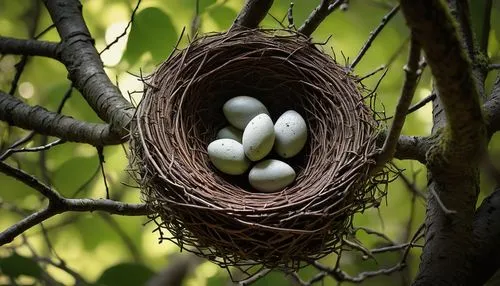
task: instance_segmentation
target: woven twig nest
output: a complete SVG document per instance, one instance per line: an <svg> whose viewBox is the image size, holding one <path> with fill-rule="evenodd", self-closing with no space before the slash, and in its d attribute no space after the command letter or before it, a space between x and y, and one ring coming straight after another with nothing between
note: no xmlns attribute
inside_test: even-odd
<svg viewBox="0 0 500 286"><path fill-rule="evenodd" d="M377 127L373 112L364 104L360 87L353 76L304 37L293 32L283 31L246 30L197 38L186 48L176 52L156 70L146 83L144 96L138 108L131 145L135 175L141 187L144 199L157 214L155 218L162 239L172 240L184 249L197 253L223 266L252 264L261 264L267 267L298 267L301 262L319 258L337 249L350 227L353 214L376 202L377 192L368 175L375 162L370 158L375 150ZM249 186L246 175L230 176L222 174L211 165L206 150L218 130L227 124L223 115L222 106L228 99L241 95L256 97L267 106L274 121L286 110L293 109L303 115L308 125L309 137L305 148L299 155L287 161L298 173L295 182L281 191L273 193L259 193Z"/></svg>

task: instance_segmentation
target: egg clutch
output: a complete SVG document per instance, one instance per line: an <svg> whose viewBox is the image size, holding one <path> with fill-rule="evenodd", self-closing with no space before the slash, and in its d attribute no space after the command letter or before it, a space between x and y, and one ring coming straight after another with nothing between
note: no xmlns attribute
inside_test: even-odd
<svg viewBox="0 0 500 286"><path fill-rule="evenodd" d="M248 176L249 184L258 191L267 192L273 192L281 190L292 183L297 175L294 170L288 163L275 159L265 159L273 149L278 156L286 159L297 155L303 148L307 140L307 129L306 122L300 114L293 110L289 110L283 113L274 124L267 109L264 104L255 98L247 96L237 96L227 101L223 106L223 113L230 125L223 128L217 133L217 138L208 145L208 155L211 162L219 171L231 175L242 175L251 167Z"/></svg>

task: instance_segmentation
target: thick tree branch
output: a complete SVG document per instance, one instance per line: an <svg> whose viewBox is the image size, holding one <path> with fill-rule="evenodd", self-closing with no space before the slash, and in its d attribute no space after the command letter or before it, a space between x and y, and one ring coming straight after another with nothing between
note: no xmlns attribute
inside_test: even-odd
<svg viewBox="0 0 500 286"><path fill-rule="evenodd" d="M241 27L246 28L252 29L258 27L259 23L264 19L272 5L274 0L247 0L234 22L230 30L233 30Z"/></svg>
<svg viewBox="0 0 500 286"><path fill-rule="evenodd" d="M496 132L500 130L500 73L496 79L489 99L484 105L484 111L486 119L488 135L491 136Z"/></svg>
<svg viewBox="0 0 500 286"><path fill-rule="evenodd" d="M469 157L478 160L478 155L483 149L485 145L485 127L479 102L479 97L469 58L463 53L462 45L452 18L447 9L437 0L414 1L402 0L401 4L409 26L425 52L427 62L430 67L435 80L439 96L444 106L447 120L447 127L442 150L451 155L458 153L462 155L458 163L470 163L463 161L464 157Z"/></svg>
<svg viewBox="0 0 500 286"><path fill-rule="evenodd" d="M48 198L49 202L48 206L44 209L32 214L0 233L0 246L10 242L16 237L32 227L58 214L66 212L84 212L103 211L112 214L131 216L141 216L151 214L151 211L146 204L138 204L124 203L107 199L69 199L63 197L57 192L30 175L21 170L12 167L0 161L0 171L8 176L20 181L34 189L44 196Z"/></svg>
<svg viewBox="0 0 500 286"><path fill-rule="evenodd" d="M130 103L123 97L118 89L110 80L104 71L102 62L94 46L94 42L84 21L82 14L82 8L80 2L76 0L44 0L45 4L62 40L60 44L60 58L66 67L69 73L69 78L73 81L74 85L81 93L100 118L111 124L112 131L124 135L127 133L128 126L135 110Z"/></svg>
<svg viewBox="0 0 500 286"><path fill-rule="evenodd" d="M404 69L406 76L400 98L396 107L394 118L392 124L381 151L377 158L377 165L382 166L392 159L396 151L398 141L406 118L407 113L412 101L420 74L419 63L421 54L420 51L420 46L414 37L412 35L410 42L410 46L408 62Z"/></svg>
<svg viewBox="0 0 500 286"><path fill-rule="evenodd" d="M0 37L0 54L11 54L31 56L38 56L47 57L51 58L58 59L57 51L58 45L57 43L45 41L30 39L19 39L7 37Z"/></svg>
<svg viewBox="0 0 500 286"><path fill-rule="evenodd" d="M308 36L312 35L312 34L318 27L322 23L324 19L340 6L345 0L337 0L332 4L330 4L330 0L321 0L321 2L309 16L303 24L299 27L298 32Z"/></svg>
<svg viewBox="0 0 500 286"><path fill-rule="evenodd" d="M407 136L402 135L399 138L394 155L394 157L398 159L403 160L407 159L416 160L423 164L427 163L426 162L426 153L430 145L430 138L424 137L411 136ZM383 140L386 139L384 135Z"/></svg>
<svg viewBox="0 0 500 286"><path fill-rule="evenodd" d="M479 102L479 94L469 58L465 52L454 21L441 0L425 0L419 1L401 0L401 7L412 33L416 37L425 53L427 62L434 77L437 97L434 103L434 124L433 133L436 139L427 152L428 187L435 195L428 198L426 222L426 241L421 260L420 267L414 285L462 285L472 266L469 256L474 244L472 233L472 224L479 186L478 165L486 144L486 130ZM439 203L440 201L448 209L456 212L453 216L443 210Z"/></svg>
<svg viewBox="0 0 500 286"><path fill-rule="evenodd" d="M497 188L493 193L482 202L481 206L477 209L474 220L474 233L475 245L476 247L472 253L472 268L464 284L467 285L483 285L500 267L500 245L498 242L500 235L500 189Z"/></svg>
<svg viewBox="0 0 500 286"><path fill-rule="evenodd" d="M16 97L7 94L0 91L0 120L8 122L11 125L34 131L41 134L51 136L58 137L66 141L87 143L97 146L119 144L126 141L129 137L118 134L112 132L109 124L100 124L83 122L70 117L46 110L45 108L38 106L29 106Z"/></svg>

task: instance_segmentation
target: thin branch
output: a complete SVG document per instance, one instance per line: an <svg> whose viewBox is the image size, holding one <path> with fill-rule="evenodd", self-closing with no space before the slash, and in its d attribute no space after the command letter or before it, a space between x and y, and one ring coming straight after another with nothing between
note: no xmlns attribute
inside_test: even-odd
<svg viewBox="0 0 500 286"><path fill-rule="evenodd" d="M1 155L0 156L0 161L3 161L11 155L15 153L26 152L38 152L51 149L53 147L64 143L66 142L60 139L58 139L54 141L44 145L35 147L28 148L12 149L8 149Z"/></svg>
<svg viewBox="0 0 500 286"><path fill-rule="evenodd" d="M412 35L410 42L410 48L408 62L404 69L406 75L400 98L398 102L392 124L381 151L377 157L377 164L381 166L385 165L388 161L392 159L396 151L397 145L405 120L408 109L412 101L420 74L419 66L420 56L420 46L414 37Z"/></svg>
<svg viewBox="0 0 500 286"><path fill-rule="evenodd" d="M312 34L326 18L329 15L341 5L346 0L337 0L332 4L330 4L330 0L321 0L321 2L309 16L301 26L299 27L298 32L299 32L307 36L311 36Z"/></svg>
<svg viewBox="0 0 500 286"><path fill-rule="evenodd" d="M120 35L119 35L110 43L102 50L99 53L99 55L101 55L107 50L108 50L114 45L122 38L126 35L129 28L133 22L136 13L142 1L143 0L138 0L131 14L130 19L123 31Z"/></svg>
<svg viewBox="0 0 500 286"><path fill-rule="evenodd" d="M435 199L443 212L446 216L449 216L457 213L457 211L448 209L439 196L436 192L434 188L430 188L429 191L429 192Z"/></svg>
<svg viewBox="0 0 500 286"><path fill-rule="evenodd" d="M141 216L151 214L151 211L146 204L133 204L120 202L107 199L70 199L62 197L59 193L41 182L34 177L19 169L10 166L0 161L0 172L1 172L29 186L50 200L48 206L44 209L32 214L0 233L0 245L11 242L14 238L30 228L58 214L65 212L84 212L103 211L111 214L115 214L131 216Z"/></svg>
<svg viewBox="0 0 500 286"><path fill-rule="evenodd" d="M274 0L246 0L246 1L242 9L239 13L232 26L229 31L243 27L244 28L252 29L257 27L267 14L272 5Z"/></svg>
<svg viewBox="0 0 500 286"><path fill-rule="evenodd" d="M500 64L490 64L488 67L489 70L493 70L500 69Z"/></svg>
<svg viewBox="0 0 500 286"><path fill-rule="evenodd" d="M4 93L0 91L0 120L8 122L10 124L24 129L33 130L40 134L58 137L66 141L88 143L96 146L118 144L126 141L127 137L111 132L110 125L82 122L71 117L48 111L44 108L39 106L29 106L17 98Z"/></svg>
<svg viewBox="0 0 500 286"><path fill-rule="evenodd" d="M394 16L399 10L400 6L396 4L389 13L384 16L381 22L377 28L373 31L371 32L369 37L354 60L353 61L350 66L350 69L354 69L354 68L359 62L362 58L378 35L383 29L386 25Z"/></svg>
<svg viewBox="0 0 500 286"><path fill-rule="evenodd" d="M427 96L423 99L412 106L408 109L407 115L412 113L418 110L424 106L428 103L432 101L436 98L436 94L435 93L431 93L431 94Z"/></svg>
<svg viewBox="0 0 500 286"><path fill-rule="evenodd" d="M0 245L3 245L12 241L16 237L32 227L58 214L65 212L88 212L101 211L113 214L128 216L145 216L152 213L146 204L136 204L126 203L105 199L68 199L64 198L59 203L50 203L46 208L27 217L0 233Z"/></svg>
<svg viewBox="0 0 500 286"><path fill-rule="evenodd" d="M244 286L249 285L255 282L261 278L267 275L272 270L265 268L267 269L263 269L250 277L250 278L240 281L239 281L238 285L240 286Z"/></svg>
<svg viewBox="0 0 500 286"><path fill-rule="evenodd" d="M58 43L45 41L30 39L19 39L7 37L0 37L0 54L10 54L30 56L38 56L52 58L57 60L59 59L57 51L58 47Z"/></svg>
<svg viewBox="0 0 500 286"><path fill-rule="evenodd" d="M13 167L0 161L0 171L8 176L20 181L32 188L38 192L45 197L49 199L49 201L59 202L64 198L60 194L27 173L22 170Z"/></svg>

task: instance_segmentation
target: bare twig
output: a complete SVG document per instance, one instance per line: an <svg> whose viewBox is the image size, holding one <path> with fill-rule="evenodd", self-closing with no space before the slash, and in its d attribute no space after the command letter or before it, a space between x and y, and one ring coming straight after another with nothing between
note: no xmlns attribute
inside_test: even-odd
<svg viewBox="0 0 500 286"><path fill-rule="evenodd" d="M439 196L436 192L434 188L430 188L429 191L429 192L436 200L441 209L444 213L447 216L455 214L458 212L456 210L452 210L448 209Z"/></svg>
<svg viewBox="0 0 500 286"><path fill-rule="evenodd" d="M58 139L54 141L44 145L35 147L28 148L12 149L10 148L0 156L0 161L3 161L11 155L15 153L24 152L39 152L43 150L48 150L55 146L65 143L65 141L60 139Z"/></svg>
<svg viewBox="0 0 500 286"><path fill-rule="evenodd" d="M97 199L68 199L63 197L57 192L30 175L21 170L12 167L0 161L0 172L20 181L36 190L41 194L49 199L49 203L47 207L30 215L1 233L0 234L0 245L10 242L17 236L21 234L28 229L60 213L71 211L75 212L100 211L104 211L110 214L116 214L134 216L140 216L152 213L145 204L131 204L105 199L95 200Z"/></svg>
<svg viewBox="0 0 500 286"><path fill-rule="evenodd" d="M412 37L410 42L410 48L408 62L405 68L405 72L406 76L400 98L396 108L394 119L381 151L377 158L377 164L381 166L385 165L394 155L396 148L405 120L407 112L413 98L417 84L418 79L420 75L419 65L420 57L420 46L414 37Z"/></svg>
<svg viewBox="0 0 500 286"><path fill-rule="evenodd" d="M101 55L107 50L108 50L115 44L123 37L127 34L127 32L133 21L136 13L142 1L143 0L138 0L136 5L131 14L130 19L123 31L120 35L119 35L102 50L99 53L99 55Z"/></svg>
<svg viewBox="0 0 500 286"><path fill-rule="evenodd" d="M374 40L383 29L386 25L394 16L399 10L399 5L396 5L389 13L384 16L381 22L377 28L373 31L371 32L369 37L367 41L365 43L356 57L351 64L350 67L352 69L357 65L369 48Z"/></svg>
<svg viewBox="0 0 500 286"><path fill-rule="evenodd" d="M384 65L382 65L373 71L363 76L356 79L357 82L361 82L366 79L385 69L387 67Z"/></svg>
<svg viewBox="0 0 500 286"><path fill-rule="evenodd" d="M241 281L239 281L238 285L243 286L249 285L255 282L261 278L267 275L272 270L265 268L267 269L263 269L257 273L253 275L249 278Z"/></svg>
<svg viewBox="0 0 500 286"><path fill-rule="evenodd" d="M309 16L303 24L299 27L298 31L304 35L309 36L316 30L323 20L341 5L346 0L337 0L332 4L330 4L330 0L321 0L321 2Z"/></svg>
<svg viewBox="0 0 500 286"><path fill-rule="evenodd" d="M238 29L242 27L252 29L258 27L259 24L264 18L267 14L273 3L273 0L246 0L245 4L235 20L230 30Z"/></svg>

